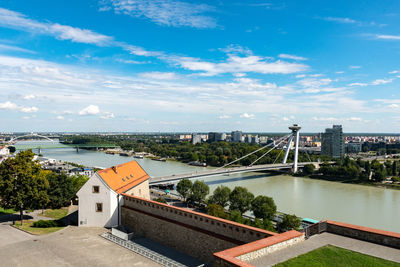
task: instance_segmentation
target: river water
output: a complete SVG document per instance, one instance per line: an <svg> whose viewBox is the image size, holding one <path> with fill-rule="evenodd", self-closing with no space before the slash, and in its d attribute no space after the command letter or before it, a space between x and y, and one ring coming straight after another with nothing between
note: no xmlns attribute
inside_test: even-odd
<svg viewBox="0 0 400 267"><path fill-rule="evenodd" d="M224 185L233 188L237 186L244 186L255 195L266 195L272 197L280 211L318 220L324 219L333 220L391 231L400 232L400 190L386 189L359 185L347 184L281 175L270 175L262 173L247 173L227 176L216 176L202 179L210 186L211 193L219 185ZM137 160L142 167L153 177L175 174L194 172L204 168L192 166L177 162L161 162L148 159L137 159L115 155L110 155L100 152L81 150L77 153L75 149L69 148L61 148L57 149L42 149L43 156L59 160L73 162L87 166L93 166L108 167L133 160ZM32 142L17 142L16 147L20 145L33 144Z"/></svg>

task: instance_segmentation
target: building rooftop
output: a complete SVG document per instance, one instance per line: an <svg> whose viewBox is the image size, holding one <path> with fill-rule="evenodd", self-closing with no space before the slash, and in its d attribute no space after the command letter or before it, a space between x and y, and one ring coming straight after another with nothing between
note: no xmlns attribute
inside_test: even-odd
<svg viewBox="0 0 400 267"><path fill-rule="evenodd" d="M125 192L131 188L145 181L150 178L150 177L139 164L135 161L129 162L98 171L97 173L107 184L110 188L119 194Z"/></svg>

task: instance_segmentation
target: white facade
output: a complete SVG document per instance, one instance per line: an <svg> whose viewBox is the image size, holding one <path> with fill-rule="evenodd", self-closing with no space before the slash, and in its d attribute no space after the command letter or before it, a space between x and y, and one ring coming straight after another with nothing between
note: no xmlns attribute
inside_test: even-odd
<svg viewBox="0 0 400 267"><path fill-rule="evenodd" d="M6 147L0 147L0 156L8 156L10 153L9 149Z"/></svg>
<svg viewBox="0 0 400 267"><path fill-rule="evenodd" d="M110 188L99 176L98 174L94 174L83 186L78 192L77 195L79 199L78 222L78 226L87 226L110 227L118 225L119 208L123 203L123 198L119 197L120 204L118 206L117 193ZM98 211L96 205L102 203L102 211ZM94 186L98 186L98 194L94 190Z"/></svg>

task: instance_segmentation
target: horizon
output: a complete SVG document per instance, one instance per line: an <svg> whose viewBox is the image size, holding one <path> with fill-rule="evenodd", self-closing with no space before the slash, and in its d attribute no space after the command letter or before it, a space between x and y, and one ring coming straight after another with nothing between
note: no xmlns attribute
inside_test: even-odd
<svg viewBox="0 0 400 267"><path fill-rule="evenodd" d="M268 128L269 132L284 133L289 125L298 122L305 132L321 132L335 124L340 124L351 133L394 133L399 132L400 120L400 74L399 53L400 35L397 28L400 21L400 5L394 0L381 3L370 0L363 2L336 1L332 2L306 1L267 2L263 1L196 1L192 0L126 1L122 0L58 1L42 0L33 2L21 0L3 0L0 5L0 114L1 131L30 132L32 128L42 132L203 132L229 132L238 128L249 133Z"/></svg>

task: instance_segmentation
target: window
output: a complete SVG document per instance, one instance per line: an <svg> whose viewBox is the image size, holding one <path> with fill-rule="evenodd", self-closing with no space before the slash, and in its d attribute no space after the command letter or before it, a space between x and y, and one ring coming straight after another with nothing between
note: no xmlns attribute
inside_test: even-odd
<svg viewBox="0 0 400 267"><path fill-rule="evenodd" d="M103 210L103 203L96 203L96 212L102 212Z"/></svg>
<svg viewBox="0 0 400 267"><path fill-rule="evenodd" d="M143 195L142 194L141 189L139 189L139 196Z"/></svg>
<svg viewBox="0 0 400 267"><path fill-rule="evenodd" d="M99 186L93 186L92 188L92 192L95 193L99 193Z"/></svg>

